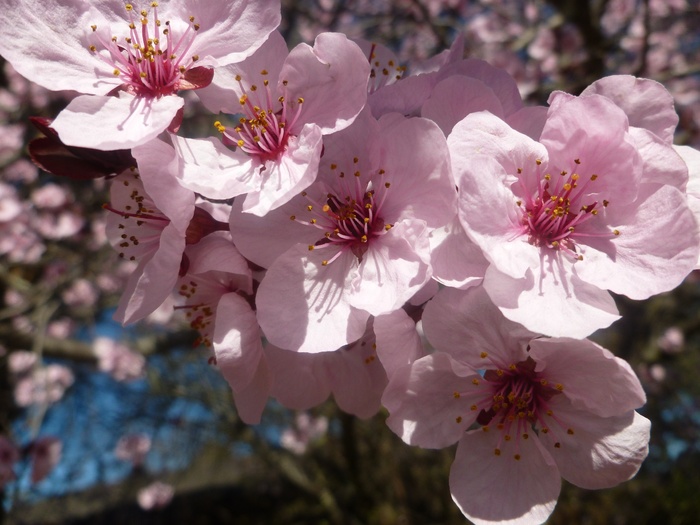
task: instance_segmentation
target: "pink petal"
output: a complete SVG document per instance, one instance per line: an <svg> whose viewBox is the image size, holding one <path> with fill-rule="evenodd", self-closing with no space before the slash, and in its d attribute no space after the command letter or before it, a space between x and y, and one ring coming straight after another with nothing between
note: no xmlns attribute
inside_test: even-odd
<svg viewBox="0 0 700 525"><path fill-rule="evenodd" d="M276 258L298 243L302 243L307 245L314 244L319 238L318 230L290 219L294 215L307 204L303 197L299 196L286 204L269 212L264 217L242 212L242 200L238 199L234 201L230 218L230 230L236 246L247 259L264 268L269 268Z"/></svg>
<svg viewBox="0 0 700 525"><path fill-rule="evenodd" d="M186 232L194 213L194 205L195 197L192 191L181 186L178 182L178 176L180 168L180 160L172 146L160 140L155 140L143 146L135 147L132 151L138 165L140 177L146 192L153 200L158 209L171 220L172 224L182 233Z"/></svg>
<svg viewBox="0 0 700 525"><path fill-rule="evenodd" d="M685 191L688 181L688 167L672 145L665 142L656 135L642 128L630 128L630 134L634 140L643 161L643 182L647 183L652 182L672 185L681 191Z"/></svg>
<svg viewBox="0 0 700 525"><path fill-rule="evenodd" d="M352 268L356 263L356 257L349 252L324 267L320 262L327 257L322 250L309 251L306 245L297 245L278 257L268 270L258 289L256 301L260 326L271 343L282 348L310 353L332 351L363 336L369 313L350 306L347 291Z"/></svg>
<svg viewBox="0 0 700 525"><path fill-rule="evenodd" d="M145 143L153 139L168 127L180 108L184 106L184 100L176 96L166 96L156 99L137 97L122 93L120 97L83 95L75 98L69 104L57 117L51 125L58 133L64 144L103 150L128 149Z"/></svg>
<svg viewBox="0 0 700 525"><path fill-rule="evenodd" d="M522 279L514 279L491 266L487 270L483 285L490 297L508 319L521 324L532 331L555 337L567 337L584 338L596 330L607 327L619 318L615 303L608 292L583 281L576 276L561 271L557 277L549 273L535 276L531 270Z"/></svg>
<svg viewBox="0 0 700 525"><path fill-rule="evenodd" d="M472 380L481 378L476 371L455 361L447 354L437 352L419 359L410 365L402 367L393 373L382 397L382 404L386 407L390 414L386 421L388 427L408 444L428 448L442 448L457 442L476 419L479 413L469 408L483 395L482 391L475 390L473 395L462 394L471 384Z"/></svg>
<svg viewBox="0 0 700 525"><path fill-rule="evenodd" d="M606 417L621 415L640 407L646 402L646 396L639 380L627 362L614 356L611 352L588 340L558 339L533 339L530 343L530 356L537 362L536 372L541 372L551 384L562 384L564 388L564 395L571 401L573 406L585 409L598 416Z"/></svg>
<svg viewBox="0 0 700 525"><path fill-rule="evenodd" d="M107 23L104 16L89 1L74 0L70 2L42 1L37 0L19 1L14 0L6 3L0 14L0 24L3 28L3 37L0 43L0 53L24 77L48 89L56 91L73 90L80 93L105 94L121 84L121 80L106 75L98 79L95 72L105 70L105 64L89 50L84 38L91 24L103 25Z"/></svg>
<svg viewBox="0 0 700 525"><path fill-rule="evenodd" d="M280 70L288 54L287 44L282 36L278 31L274 31L266 41L256 50L254 54L242 61L223 67L216 68L214 79L208 87L197 91L197 94L207 109L214 113L224 112L235 116L240 110L241 106L239 100L244 93L236 77L240 77L246 89L253 85L263 88L265 79L272 86L276 86ZM261 74L262 70L267 72L266 76ZM271 109L277 110L280 106L276 106ZM278 103L275 98L274 103Z"/></svg>
<svg viewBox="0 0 700 525"><path fill-rule="evenodd" d="M631 126L647 129L668 143L672 143L675 129L678 123L678 116L675 110L673 97L663 85L653 80L635 77L628 75L611 75L595 82L586 88L581 95L586 96L597 94L605 97L611 100L624 111L628 118Z"/></svg>
<svg viewBox="0 0 700 525"><path fill-rule="evenodd" d="M123 324L133 323L143 318L158 308L169 295L176 283L185 246L185 238L172 223L166 226L161 235L159 248L152 256L142 259L137 268L130 277L120 299L114 318Z"/></svg>
<svg viewBox="0 0 700 525"><path fill-rule="evenodd" d="M405 220L398 223L382 236L374 239L366 252L352 281L348 303L356 308L365 310L373 315L379 315L393 311L399 308L424 286L431 276L429 263L430 251L425 224L417 220Z"/></svg>
<svg viewBox="0 0 700 525"><path fill-rule="evenodd" d="M491 301L482 286L463 290L444 288L426 305L422 318L424 331L429 341L438 351L445 352L476 369L483 369L498 363L500 368L507 368L509 364L525 360L527 356L525 349L527 342L536 335L522 327L506 319ZM481 356L484 351L488 356Z"/></svg>
<svg viewBox="0 0 700 525"><path fill-rule="evenodd" d="M528 525L544 523L554 509L560 492L560 475L554 460L544 449L537 438L499 444L500 434L496 432L485 432L480 429L469 432L460 440L450 474L449 481L453 499L465 516L476 525L494 524L511 525ZM500 457L493 454L498 445L502 450ZM513 458L517 452L520 456L520 461Z"/></svg>
<svg viewBox="0 0 700 525"><path fill-rule="evenodd" d="M216 272L224 272L241 276L240 285L236 288L252 295L252 288L250 284L252 280L251 271L246 260L237 250L227 232L218 232L206 236L194 246L194 250L188 251L189 266L188 273L193 274L200 274L211 271Z"/></svg>
<svg viewBox="0 0 700 525"><path fill-rule="evenodd" d="M254 376L263 353L260 330L257 324L255 313L247 301L236 293L230 293L222 296L216 307L216 317L214 331L213 345L217 364L222 374L235 394L247 387Z"/></svg>
<svg viewBox="0 0 700 525"><path fill-rule="evenodd" d="M455 124L471 113L482 111L487 111L500 118L504 118L504 112L500 101L491 88L479 80L464 76L452 76L438 83L433 89L430 96L423 105L421 111L421 116L433 120L441 129L446 136L450 134Z"/></svg>
<svg viewBox="0 0 700 525"><path fill-rule="evenodd" d="M243 212L261 216L289 201L313 183L317 176L319 162L323 148L322 133L320 128L312 124L306 124L297 136L290 136L285 150L277 161L268 161L259 168L261 180L259 190L249 192L243 204Z"/></svg>
<svg viewBox="0 0 700 525"><path fill-rule="evenodd" d="M633 299L645 299L652 295L674 289L694 269L700 248L700 236L694 215L687 205L687 198L675 187L646 184L641 186L638 198L628 215L624 217L625 210L611 206L608 215L609 223L621 232L610 245L592 243L584 253L584 259L576 271L582 279L595 285L627 296Z"/></svg>
<svg viewBox="0 0 700 525"><path fill-rule="evenodd" d="M572 97L566 94L554 93L550 98L550 108L540 141L547 148L551 170L576 170L582 177L597 174L599 178L598 182L587 190L592 194L599 194L604 197L621 203L633 200L642 175L642 161L632 139L628 133L628 122L624 113L607 98L596 95L584 97Z"/></svg>
<svg viewBox="0 0 700 525"><path fill-rule="evenodd" d="M182 169L179 175L182 186L211 199L228 199L252 191L259 189L260 182L255 172L255 163L252 158L239 150L233 151L223 145L221 141L213 138L205 139L188 139L172 135L173 144L182 160Z"/></svg>
<svg viewBox="0 0 700 525"><path fill-rule="evenodd" d="M279 25L281 16L279 0L247 0L235 2L220 0L205 2L194 0L186 0L178 3L166 4L164 8L171 7L170 12L177 11L183 20L193 15L200 27L195 40L196 50L203 58L207 55L214 57L217 64L221 66L240 61L251 55Z"/></svg>
<svg viewBox="0 0 700 525"><path fill-rule="evenodd" d="M247 386L233 394L234 401L239 416L244 423L251 425L256 425L260 423L262 414L267 402L271 390L272 378L266 359L263 355Z"/></svg>
<svg viewBox="0 0 700 525"><path fill-rule="evenodd" d="M460 288L464 288L476 285L482 280L489 263L484 256L481 248L467 236L459 220L455 218L452 223L434 230L430 233L431 255L431 263L433 270L433 278L445 286Z"/></svg>
<svg viewBox="0 0 700 525"><path fill-rule="evenodd" d="M648 453L651 421L633 411L617 416L605 418L596 416L587 411L578 411L566 405L566 401L560 396L552 399L551 407L566 427L539 436L543 444L555 460L563 478L577 486L588 489L599 489L612 487L633 477L637 472ZM554 442L559 442L560 446L556 447ZM573 430L572 434L568 433L568 429Z"/></svg>
<svg viewBox="0 0 700 525"><path fill-rule="evenodd" d="M416 329L416 324L402 308L393 312L375 317L374 322L374 332L376 336L377 355L389 377L398 369L413 362L424 354L422 341Z"/></svg>
<svg viewBox="0 0 700 525"><path fill-rule="evenodd" d="M453 219L456 206L457 197L450 167L449 154L444 136L436 124L426 119L420 118L405 119L397 115L387 115L379 121L380 127L378 139L373 142L370 165L375 169L380 168L384 170L390 185L391 198L386 200L382 208L385 217L395 217L397 221L404 218L416 218L424 220L430 228L442 226ZM426 193L426 187L430 187L430 191Z"/></svg>
<svg viewBox="0 0 700 525"><path fill-rule="evenodd" d="M316 354L300 353L281 349L268 345L265 350L273 376L273 383L271 395L287 408L298 410L305 410L317 406L325 401L331 394L330 378L325 373L319 373L318 367L319 361L315 360Z"/></svg>
<svg viewBox="0 0 700 525"><path fill-rule="evenodd" d="M370 71L369 62L358 46L341 33L322 33L316 37L313 48L305 44L300 44L291 51L280 73L280 81L287 81L290 95L295 98L300 97L304 99L301 119L302 123L313 123L319 126L325 134L340 130L350 125L365 105L367 97L367 83Z"/></svg>
<svg viewBox="0 0 700 525"><path fill-rule="evenodd" d="M513 77L505 70L491 65L485 61L476 59L467 59L452 63L445 68L439 73L439 78L445 78L452 75L462 75L477 79L485 84L492 89L500 101L505 115L511 115L523 107L523 104L517 84Z"/></svg>

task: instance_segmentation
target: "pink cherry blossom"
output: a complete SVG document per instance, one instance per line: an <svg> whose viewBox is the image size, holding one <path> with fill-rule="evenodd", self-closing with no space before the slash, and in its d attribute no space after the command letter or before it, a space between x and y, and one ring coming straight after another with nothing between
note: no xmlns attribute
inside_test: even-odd
<svg viewBox="0 0 700 525"><path fill-rule="evenodd" d="M23 376L31 372L31 371L36 365L38 361L38 356L35 352L29 351L16 351L11 353L8 359L8 363L9 371L16 377Z"/></svg>
<svg viewBox="0 0 700 525"><path fill-rule="evenodd" d="M173 486L159 481L156 481L138 491L137 500L139 505L142 509L147 511L164 508L172 501L175 491Z"/></svg>
<svg viewBox="0 0 700 525"><path fill-rule="evenodd" d="M280 348L310 352L332 351L359 338L364 332L368 315L380 315L398 309L426 284L431 275L428 234L431 229L444 225L453 217L456 197L440 129L425 119L406 119L396 114L388 115L377 121L366 111L348 128L325 139L325 150L318 181L287 204L259 219L243 214L235 203L231 219L233 239L246 258L268 269L257 293L258 320L268 340ZM260 237L261 228L267 233Z"/></svg>
<svg viewBox="0 0 700 525"><path fill-rule="evenodd" d="M445 288L427 305L422 319L427 337L437 352L420 359L394 373L381 401L391 413L386 424L408 444L438 449L459 442L450 477L451 495L462 511L475 524L497 523L542 524L553 510L560 490L560 477L585 489L612 487L634 476L648 452L650 422L633 410L646 402L643 388L629 365L603 348L587 340L543 338L506 319L492 303L482 287L463 290Z"/></svg>
<svg viewBox="0 0 700 525"><path fill-rule="evenodd" d="M145 373L145 368L146 362L144 356L135 352L125 345L107 337L97 337L93 342L93 350L98 359L98 369L109 374L118 381L130 381L142 378Z"/></svg>
<svg viewBox="0 0 700 525"><path fill-rule="evenodd" d="M50 365L39 367L35 367L30 374L23 375L18 378L15 384L14 393L15 401L19 407L27 407L34 404L47 406L60 400L66 391L74 383L74 376L70 369L62 365L56 364L48 364Z"/></svg>
<svg viewBox="0 0 700 525"><path fill-rule="evenodd" d="M83 278L78 278L73 281L70 286L61 295L62 300L66 305L74 307L92 307L96 303L99 296L97 290L90 280Z"/></svg>
<svg viewBox="0 0 700 525"><path fill-rule="evenodd" d="M293 426L285 428L280 438L280 443L282 447L298 455L304 454L310 443L320 438L327 433L328 425L328 419L322 416L318 417L314 417L307 412L299 412L295 417Z"/></svg>
<svg viewBox="0 0 700 525"><path fill-rule="evenodd" d="M169 126L183 105L183 99L173 95L179 90L200 88L211 80L212 67L240 61L250 55L280 23L279 0L233 1L216 0L204 3L193 0L173 0L150 2L145 6L114 0L89 1L85 0L57 1L11 0L0 15L0 23L5 28L0 52L23 76L51 90L71 90L87 94L76 97L52 124L65 144L106 150L132 147L152 139ZM39 12L53 13L52 17L36 17Z"/></svg>
<svg viewBox="0 0 700 525"><path fill-rule="evenodd" d="M143 465L146 456L151 448L151 439L148 435L139 433L127 434L121 437L117 443L114 453L116 457L122 460L131 462L135 468Z"/></svg>
<svg viewBox="0 0 700 525"><path fill-rule="evenodd" d="M599 95L576 96L553 96L540 143L518 133L494 116L483 112L470 115L458 123L448 139L455 176L460 189L460 220L468 235L483 251L490 263L483 282L490 296L508 318L546 335L582 337L617 320L615 304L606 289L638 300L676 287L695 265L700 244L698 229L675 174L669 177L649 157L646 146L652 140L656 151L670 159L671 171L680 165L671 147L648 134L639 135L629 128L627 116L609 99Z"/></svg>
<svg viewBox="0 0 700 525"><path fill-rule="evenodd" d="M234 152L214 142L180 139L178 143L186 162L182 179L185 186L207 197L223 200L247 192L243 210L256 215L263 215L286 202L313 182L316 177L323 144L322 136L345 128L353 121L365 104L369 65L358 46L341 34L323 33L317 37L313 47L301 43L289 53L285 42L280 33L273 33L268 41L248 60L217 70L213 84L198 94L210 111L242 114L236 125L228 126L216 122L224 143L235 148Z"/></svg>
<svg viewBox="0 0 700 525"><path fill-rule="evenodd" d="M171 146L157 139L148 144L134 148L133 153L138 162L139 172L127 171L112 180L107 229L107 236L121 258L138 262L138 266L133 272L121 297L115 318L123 323L131 323L143 318L160 306L172 290L178 277L191 221L195 215L195 195L178 184L177 175L180 169L179 158Z"/></svg>

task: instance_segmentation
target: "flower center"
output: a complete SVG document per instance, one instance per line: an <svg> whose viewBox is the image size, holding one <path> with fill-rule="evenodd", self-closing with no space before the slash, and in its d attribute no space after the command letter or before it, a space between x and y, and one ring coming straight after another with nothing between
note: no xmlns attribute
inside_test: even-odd
<svg viewBox="0 0 700 525"><path fill-rule="evenodd" d="M555 415L549 405L549 400L563 392L564 386L559 383L552 384L544 375L535 371L536 363L530 356L524 361L508 365L504 368L486 369L482 379L473 379L472 384L475 390L454 393L455 400L469 395L473 400L469 410L478 413L476 421L485 433L495 428L500 435L493 453L499 457L506 445L513 445L513 457L517 460L521 459L520 441L529 439L532 431L536 434L545 434L561 432L571 435L575 432ZM555 441L554 448L560 448L560 441ZM489 356L484 351L480 356L485 359ZM457 424L463 419L458 417Z"/></svg>
<svg viewBox="0 0 700 525"><path fill-rule="evenodd" d="M178 288L178 294L188 302L184 305L175 306L175 310L184 310L186 318L192 328L200 333L199 337L195 341L194 346L204 345L209 347L212 346L213 334L213 323L215 319L215 309L207 302L199 299L202 294L199 290L199 280L195 278L183 284Z"/></svg>
<svg viewBox="0 0 700 525"><path fill-rule="evenodd" d="M283 90L282 95L275 99L267 78L268 72L264 69L260 72L263 77L263 86L261 90L257 84L252 84L248 90L244 87L240 75L236 76L242 94L239 100L242 114L232 133L219 122L215 122L215 127L222 133L224 143L230 146L236 146L248 154L258 158L262 162L269 160L276 160L285 149L290 135L289 130L296 122L300 114L304 101L303 97L299 97L294 101L288 100L286 96L287 80L282 82Z"/></svg>
<svg viewBox="0 0 700 525"><path fill-rule="evenodd" d="M391 185L389 182L381 183L385 172L380 169L377 174L379 181L369 181L364 187L361 182L360 171L354 173L354 184L348 184L345 173L341 171L338 176L339 183L336 191L327 193L325 202L320 202L313 199L305 192L301 192L310 202L305 211L310 215L309 219L298 218L294 214L290 219L323 230L323 237L314 244L309 246L310 251L317 249L335 249L335 254L321 262L325 266L337 259L345 251L350 250L357 258L361 262L373 239L386 233L394 226L385 222L381 215L382 208ZM337 166L333 164L330 169L336 170ZM359 162L355 157L354 162Z"/></svg>
<svg viewBox="0 0 700 525"><path fill-rule="evenodd" d="M368 85L368 93L371 94L383 87L392 84L401 78L406 70L406 66L397 66L393 59L389 59L385 65L378 58L376 52L376 44L372 43L368 59L371 67L370 73L370 77Z"/></svg>
<svg viewBox="0 0 700 525"><path fill-rule="evenodd" d="M170 220L158 210L153 202L143 189L143 185L135 172L115 179L114 184L120 185L112 190L112 203L103 205L103 208L113 213L117 220L108 219L108 224L110 240L114 247L119 252L119 257L133 261L141 259L145 255L157 249L160 242L160 236Z"/></svg>
<svg viewBox="0 0 700 525"><path fill-rule="evenodd" d="M158 2L153 2L149 5L152 9L150 20L148 10L141 10L137 18L133 4L125 4L128 17L129 34L120 42L116 36L107 39L97 31L97 25L91 26L96 43L89 46L89 50L113 68L112 74L123 79L126 91L139 96L155 98L175 93L186 73L200 57L196 55L187 56L199 27L193 16L189 16L188 27L178 36L171 26L170 21L161 22L157 14ZM108 53L98 52L98 45ZM162 25L167 26L161 30Z"/></svg>
<svg viewBox="0 0 700 525"><path fill-rule="evenodd" d="M577 244L584 237L594 237L613 238L621 233L616 229L609 232L593 232L586 226L589 221L598 215L600 210L606 208L610 202L606 200L599 201L591 198L589 186L599 178L596 173L583 178L577 171L581 164L580 159L574 159L573 170L561 170L557 176L547 172L542 174L542 162L536 159L536 176L539 181L537 191L533 194L526 190L526 203L519 199L517 203L523 210L520 233L527 234L529 243L538 247L545 247L567 253L576 260L582 260L583 256L577 252ZM517 168L517 175L522 188L526 189L523 180L523 168Z"/></svg>

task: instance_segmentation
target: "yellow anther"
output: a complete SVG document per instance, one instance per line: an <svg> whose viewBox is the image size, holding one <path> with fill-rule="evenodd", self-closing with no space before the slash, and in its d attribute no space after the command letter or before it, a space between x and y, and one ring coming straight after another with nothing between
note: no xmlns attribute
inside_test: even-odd
<svg viewBox="0 0 700 525"><path fill-rule="evenodd" d="M613 232L614 235L618 236L620 235L620 231L616 229L614 229Z"/></svg>
<svg viewBox="0 0 700 525"><path fill-rule="evenodd" d="M562 384L558 383L555 386L556 390L561 391L565 390L564 389L564 386Z"/></svg>
<svg viewBox="0 0 700 525"><path fill-rule="evenodd" d="M125 8L128 11L132 11L133 9L133 5L131 4L127 4L126 3Z"/></svg>
<svg viewBox="0 0 700 525"><path fill-rule="evenodd" d="M453 396L455 399L459 399L461 397L460 393L455 391L453 394Z"/></svg>
<svg viewBox="0 0 700 525"><path fill-rule="evenodd" d="M500 456L501 454L501 450L497 448L495 450L494 448L494 453L496 456Z"/></svg>
<svg viewBox="0 0 700 525"><path fill-rule="evenodd" d="M391 224L386 224L385 226L385 230L387 231L391 229L394 226Z"/></svg>
<svg viewBox="0 0 700 525"><path fill-rule="evenodd" d="M472 380L472 384L477 385L481 384L480 383L478 379L476 378L475 378Z"/></svg>
<svg viewBox="0 0 700 525"><path fill-rule="evenodd" d="M573 429L569 428L568 430L567 428L567 434L569 435L573 435L574 433Z"/></svg>
<svg viewBox="0 0 700 525"><path fill-rule="evenodd" d="M360 239L362 243L364 243L368 242L368 240L367 235L363 235Z"/></svg>
<svg viewBox="0 0 700 525"><path fill-rule="evenodd" d="M470 408L472 412L473 411L476 411L478 408L478 406L474 404L472 404Z"/></svg>
<svg viewBox="0 0 700 525"><path fill-rule="evenodd" d="M114 69L113 71L113 75L115 76L119 76L120 75L120 71L118 69Z"/></svg>
<svg viewBox="0 0 700 525"><path fill-rule="evenodd" d="M488 356L487 352L483 352L483 350L480 354L481 359L482 358L486 358Z"/></svg>
<svg viewBox="0 0 700 525"><path fill-rule="evenodd" d="M539 159L536 159L535 161L536 165L540 166L542 163L543 162Z"/></svg>
<svg viewBox="0 0 700 525"><path fill-rule="evenodd" d="M515 454L514 457L515 460L518 461L522 458L521 457L520 454Z"/></svg>
<svg viewBox="0 0 700 525"><path fill-rule="evenodd" d="M308 245L308 249L309 251L313 251L314 249L314 245Z"/></svg>
<svg viewBox="0 0 700 525"><path fill-rule="evenodd" d="M462 422L462 417L460 416L459 415L456 419L456 423L458 423L458 424Z"/></svg>
<svg viewBox="0 0 700 525"><path fill-rule="evenodd" d="M591 181L595 181L598 177L598 175L597 174L593 174L590 179Z"/></svg>

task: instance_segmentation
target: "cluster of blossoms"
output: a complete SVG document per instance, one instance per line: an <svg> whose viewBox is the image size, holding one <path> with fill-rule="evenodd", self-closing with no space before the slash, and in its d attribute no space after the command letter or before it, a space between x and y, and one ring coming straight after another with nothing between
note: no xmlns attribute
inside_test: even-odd
<svg viewBox="0 0 700 525"><path fill-rule="evenodd" d="M43 129L47 137L31 149L35 161L50 171L85 178L111 173L106 234L121 258L134 264L115 316L125 324L142 320L175 295L176 308L196 331L231 388L241 419L258 424L270 396L291 409L309 409L333 395L340 409L364 419L386 407L389 427L408 444L437 449L459 443L450 476L451 495L466 517L476 523L543 523L554 509L562 478L582 488L609 488L634 476L648 452L650 422L635 411L646 402L641 384L628 364L586 338L619 318L611 292L640 300L674 288L699 264L698 192L692 192L700 172L697 151L672 145L677 119L671 95L656 81L616 75L596 81L578 96L553 92L546 107L525 106L514 78L487 62L464 58L463 40L410 71L383 45L352 41L340 33L324 33L290 50L277 30L281 9L277 1L168 1L137 5L118 0L49 2L51 9L64 11L60 29L31 15L47 2L13 0L0 15L4 33L0 52L23 76L49 89L70 89L82 93ZM201 140L178 134L191 89L211 113L216 136ZM54 164L47 145L71 158L70 166Z"/></svg>

